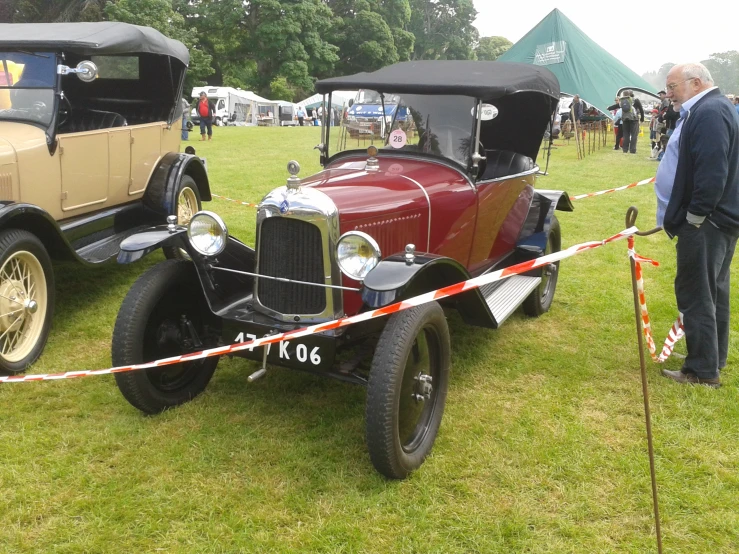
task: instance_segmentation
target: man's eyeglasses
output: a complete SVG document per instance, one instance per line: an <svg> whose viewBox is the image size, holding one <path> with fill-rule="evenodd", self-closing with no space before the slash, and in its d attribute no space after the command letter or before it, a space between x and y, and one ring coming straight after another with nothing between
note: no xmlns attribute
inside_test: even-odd
<svg viewBox="0 0 739 554"><path fill-rule="evenodd" d="M696 78L691 78L683 80L677 83L666 85L666 89L670 91L674 91L679 85L685 82L692 80Z"/></svg>

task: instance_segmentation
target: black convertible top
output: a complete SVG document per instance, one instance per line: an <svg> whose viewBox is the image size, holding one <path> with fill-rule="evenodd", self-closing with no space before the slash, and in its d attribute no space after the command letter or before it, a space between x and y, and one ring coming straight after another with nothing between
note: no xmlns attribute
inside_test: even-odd
<svg viewBox="0 0 739 554"><path fill-rule="evenodd" d="M189 64L189 51L181 42L169 38L152 28L117 22L92 22L88 23L44 23L22 24L0 24L0 49L11 49L61 51L73 52L84 55L105 55L149 53L169 56L177 59L185 65Z"/></svg>
<svg viewBox="0 0 739 554"><path fill-rule="evenodd" d="M560 89L558 80L552 72L540 66L518 63L458 60L421 61L403 62L385 67L373 72L364 72L348 76L325 79L317 82L315 86L317 92L323 94L338 90L370 89L380 92L388 92L412 94L435 94L462 95L491 100L518 92L538 92L559 100Z"/></svg>

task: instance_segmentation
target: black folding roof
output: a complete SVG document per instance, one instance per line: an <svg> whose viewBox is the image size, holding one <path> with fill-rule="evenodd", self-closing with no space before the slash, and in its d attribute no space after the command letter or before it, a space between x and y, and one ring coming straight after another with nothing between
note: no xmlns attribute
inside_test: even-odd
<svg viewBox="0 0 739 554"><path fill-rule="evenodd" d="M401 62L372 72L365 72L348 76L325 79L317 82L315 86L317 92L326 93L336 90L370 89L380 92L388 92L412 94L435 94L462 95L486 99L494 99L518 92L538 92L558 99L560 94L559 83L555 75L544 67L521 63L455 60Z"/></svg>
<svg viewBox="0 0 739 554"><path fill-rule="evenodd" d="M108 55L150 53L174 57L186 65L190 62L188 49L180 42L169 38L152 28L117 22L91 22L89 23L44 23L22 24L0 24L0 50L7 49L66 51L86 55Z"/></svg>

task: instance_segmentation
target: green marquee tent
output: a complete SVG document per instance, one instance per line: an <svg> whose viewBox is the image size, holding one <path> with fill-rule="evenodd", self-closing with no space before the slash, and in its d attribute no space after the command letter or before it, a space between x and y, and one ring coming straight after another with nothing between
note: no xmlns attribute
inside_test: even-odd
<svg viewBox="0 0 739 554"><path fill-rule="evenodd" d="M579 94L581 98L604 113L610 116L607 107L613 104L617 93L628 88L655 96L657 91L647 82L592 40L558 9L554 9L548 15L498 59L498 61L527 63L544 66L555 74L559 80L562 93L572 95Z"/></svg>

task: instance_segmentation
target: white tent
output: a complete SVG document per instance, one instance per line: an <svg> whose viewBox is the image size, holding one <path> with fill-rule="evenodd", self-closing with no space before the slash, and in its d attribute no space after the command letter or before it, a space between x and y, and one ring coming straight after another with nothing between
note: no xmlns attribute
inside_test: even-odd
<svg viewBox="0 0 739 554"><path fill-rule="evenodd" d="M332 104L335 106L339 106L348 105L348 101L354 98L357 91L334 91L332 94ZM315 94L295 104L304 108L311 105L321 103L323 100L323 94Z"/></svg>

